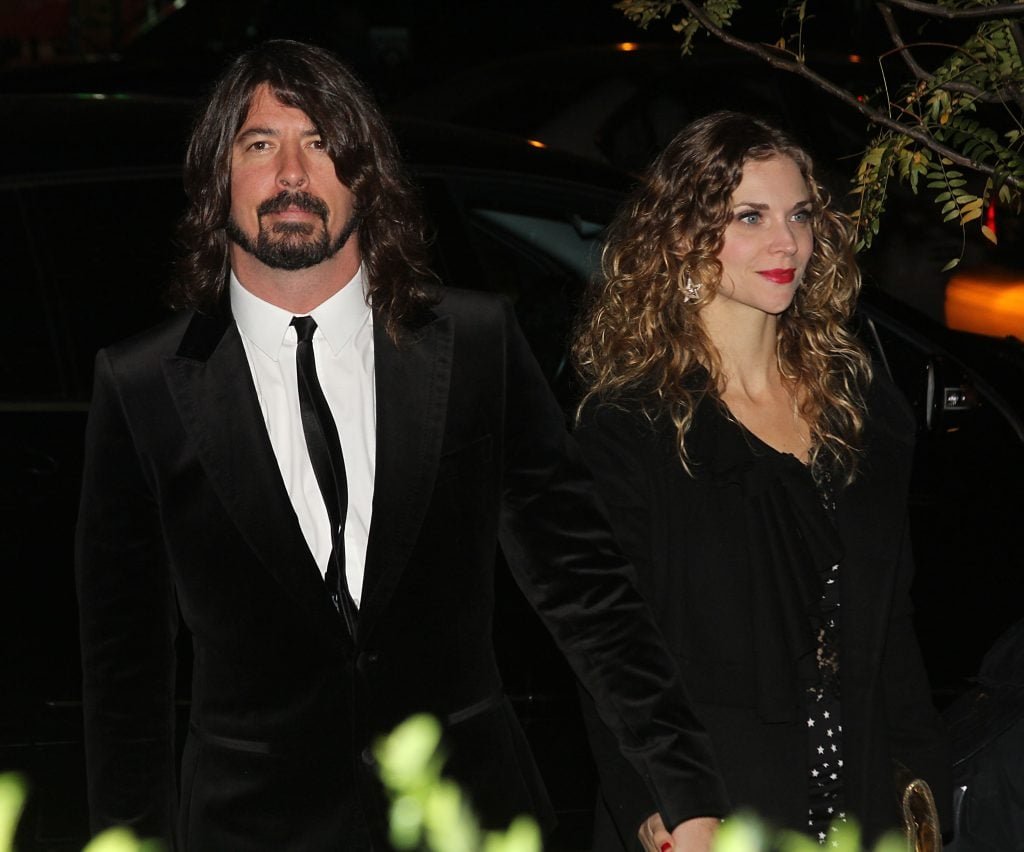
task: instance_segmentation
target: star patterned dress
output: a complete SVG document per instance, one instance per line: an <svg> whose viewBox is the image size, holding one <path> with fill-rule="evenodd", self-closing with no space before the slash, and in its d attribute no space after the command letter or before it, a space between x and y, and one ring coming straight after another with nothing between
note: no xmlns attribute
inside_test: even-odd
<svg viewBox="0 0 1024 852"><path fill-rule="evenodd" d="M836 564L822 573L821 621L818 627L816 660L818 679L806 692L808 760L808 832L823 846L837 846L835 839L830 840L831 826L836 822L846 822L846 815L843 800L843 759L838 646L839 642L840 566ZM827 511L834 512L835 504L825 487L822 500Z"/></svg>
<svg viewBox="0 0 1024 852"><path fill-rule="evenodd" d="M843 754L842 747L842 719L838 691L838 669L835 668L819 687L809 690L807 702L809 789L808 830L822 845L826 845L831 823L836 820L845 822L846 816L843 804L842 787ZM828 613L821 634L837 631L838 600L829 600L838 597L839 565L834 565L825 581L823 605ZM819 665L835 665L836 659L823 643L819 648Z"/></svg>

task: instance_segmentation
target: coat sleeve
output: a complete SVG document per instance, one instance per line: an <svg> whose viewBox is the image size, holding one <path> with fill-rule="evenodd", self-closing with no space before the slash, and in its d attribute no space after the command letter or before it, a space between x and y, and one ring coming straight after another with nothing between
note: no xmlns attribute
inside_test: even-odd
<svg viewBox="0 0 1024 852"><path fill-rule="evenodd" d="M643 589L643 580L652 575L651 497L648 476L648 463L642 450L642 438L637 432L635 419L623 410L591 403L585 408L576 431L576 437L591 471L609 517L617 541L634 566ZM580 689L581 706L601 784L601 794L606 808L625 847L636 847L636 828L656 808L640 777L618 750L608 728L601 720L589 695Z"/></svg>
<svg viewBox="0 0 1024 852"><path fill-rule="evenodd" d="M174 694L174 640L177 624L177 611L162 546L157 503L135 443L111 359L103 351L97 357L93 400L87 429L83 483L76 536L76 569L83 671L83 711L91 828L95 832L114 824L130 825L139 835L171 838L176 797L173 732Z"/></svg>
<svg viewBox="0 0 1024 852"><path fill-rule="evenodd" d="M724 815L727 805L707 736L690 708L679 671L633 582L630 568L614 541L580 451L565 428L564 417L515 322L510 306L505 306L505 406L504 484L500 539L514 576L561 648L596 707L596 713L612 733L652 803L641 819L657 809L670 828L691 817Z"/></svg>

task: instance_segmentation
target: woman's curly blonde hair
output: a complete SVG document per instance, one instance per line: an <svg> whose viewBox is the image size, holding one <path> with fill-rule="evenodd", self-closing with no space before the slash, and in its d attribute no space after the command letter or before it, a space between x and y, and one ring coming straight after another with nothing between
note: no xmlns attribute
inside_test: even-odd
<svg viewBox="0 0 1024 852"><path fill-rule="evenodd" d="M698 403L706 395L719 401L724 388L719 358L700 318L700 309L716 294L723 270L718 258L732 213L732 198L746 163L781 156L794 160L809 188L814 249L791 306L780 316L777 355L781 375L792 384L811 434L810 466L815 480L847 484L855 478L864 425L864 392L871 380L870 358L847 327L860 286L848 219L828 206L828 196L814 178L810 156L785 133L752 116L719 111L691 123L673 139L647 170L641 183L613 221L602 255L602 274L589 288L573 347L573 361L587 389L579 410L590 400L640 399L649 418L665 412L676 427L679 459L692 472L685 440ZM700 295L693 300L686 285L691 278Z"/></svg>

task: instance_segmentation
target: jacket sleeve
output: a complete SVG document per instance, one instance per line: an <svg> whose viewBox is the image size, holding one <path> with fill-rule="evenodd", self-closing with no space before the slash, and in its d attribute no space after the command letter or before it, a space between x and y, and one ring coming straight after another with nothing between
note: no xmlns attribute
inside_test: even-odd
<svg viewBox="0 0 1024 852"><path fill-rule="evenodd" d="M722 815L726 809L724 790L717 772L708 737L690 709L678 669L633 582L630 567L615 544L578 447L566 430L564 417L515 322L509 306L505 310L505 476L500 533L502 546L516 579L561 648L593 701L600 719L614 735L619 748L644 786L639 798L652 803L641 819L657 809L670 828L691 817ZM633 815L647 805L629 805Z"/></svg>
<svg viewBox="0 0 1024 852"><path fill-rule="evenodd" d="M76 536L76 569L83 671L83 706L91 828L95 832L114 824L130 825L139 835L171 838L176 796L173 735L174 691L174 641L178 615L162 547L157 503L135 443L111 359L103 351L97 357L93 400L87 429L83 483Z"/></svg>
<svg viewBox="0 0 1024 852"><path fill-rule="evenodd" d="M589 404L583 412L575 434L594 478L617 540L638 572L641 589L645 588L644 579L652 577L651 493L649 483L649 462L643 451L643 437L638 431L636 418L622 409L598 404ZM601 783L602 797L622 842L628 847L636 846L636 830L639 823L655 810L653 801L647 794L641 779L615 748L609 730L601 721L589 696L581 690L581 705Z"/></svg>

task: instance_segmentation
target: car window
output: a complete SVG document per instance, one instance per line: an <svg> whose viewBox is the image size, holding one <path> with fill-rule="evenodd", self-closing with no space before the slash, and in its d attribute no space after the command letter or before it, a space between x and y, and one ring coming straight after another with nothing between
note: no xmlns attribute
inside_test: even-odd
<svg viewBox="0 0 1024 852"><path fill-rule="evenodd" d="M582 289L596 267L599 250L600 226L578 219L574 222L530 215L485 209L469 210L469 235L490 273L490 288L508 296L516 307L518 320L545 374L557 389L569 376L567 355L572 320L576 313Z"/></svg>
<svg viewBox="0 0 1024 852"><path fill-rule="evenodd" d="M611 216L614 201L588 195L557 184L512 185L498 181L468 180L455 175L423 180L430 219L436 229L435 253L437 270L446 284L498 293L507 296L516 308L518 321L556 395L567 409L571 407L571 372L568 361L568 344L583 288L598 267L603 225Z"/></svg>
<svg viewBox="0 0 1024 852"><path fill-rule="evenodd" d="M1019 507L1024 504L1024 426L1004 399L984 381L898 323L877 313L862 328L880 363L909 400L918 426L909 510L917 569L913 589L918 631L935 695L940 701L958 694L977 668L977 662L992 642L1019 617L1019 602L1004 593L1007 566L1024 565L1024 544L1019 535ZM971 619L972 630L956 630L958 614L985 611L985 619Z"/></svg>

